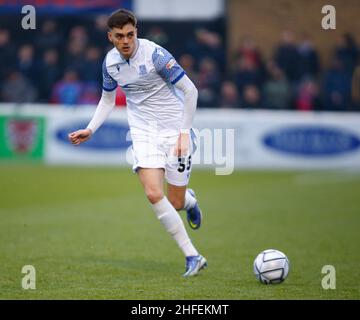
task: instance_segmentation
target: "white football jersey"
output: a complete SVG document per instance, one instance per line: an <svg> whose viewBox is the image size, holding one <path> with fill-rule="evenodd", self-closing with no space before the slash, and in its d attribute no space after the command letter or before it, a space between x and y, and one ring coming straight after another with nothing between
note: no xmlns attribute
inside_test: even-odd
<svg viewBox="0 0 360 320"><path fill-rule="evenodd" d="M116 48L109 51L104 60L103 67L103 89L107 91L115 90L119 85L125 93L127 101L128 122L132 133L147 133L151 132L162 136L173 135L180 132L183 114L183 96L182 92L174 87L174 84L184 76L185 72L170 53L165 49L153 42L145 39L138 39L138 47L136 52L129 60L125 60Z"/></svg>

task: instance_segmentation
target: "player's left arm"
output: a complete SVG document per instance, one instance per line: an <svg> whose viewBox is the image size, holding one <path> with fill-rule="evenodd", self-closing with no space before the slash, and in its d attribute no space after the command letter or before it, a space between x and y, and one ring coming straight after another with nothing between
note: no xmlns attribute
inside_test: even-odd
<svg viewBox="0 0 360 320"><path fill-rule="evenodd" d="M178 156L182 156L187 155L190 144L190 129L191 129L197 105L198 91L194 84L186 74L180 80L176 82L175 87L181 90L184 94L184 109L182 122L180 135L177 143L176 150Z"/></svg>
<svg viewBox="0 0 360 320"><path fill-rule="evenodd" d="M158 73L165 81L170 83L183 92L184 96L184 110L180 134L175 151L178 156L187 156L190 144L190 133L197 104L198 91L193 83L185 73L183 69L169 52L165 49L161 47L157 47L153 53L153 60L155 68Z"/></svg>

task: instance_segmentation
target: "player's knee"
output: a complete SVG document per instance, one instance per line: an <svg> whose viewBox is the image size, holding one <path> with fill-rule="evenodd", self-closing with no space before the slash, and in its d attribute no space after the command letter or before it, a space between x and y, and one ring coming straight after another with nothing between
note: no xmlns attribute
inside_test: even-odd
<svg viewBox="0 0 360 320"><path fill-rule="evenodd" d="M154 204L160 201L164 196L163 192L160 190L150 188L145 191L147 197L151 204Z"/></svg>
<svg viewBox="0 0 360 320"><path fill-rule="evenodd" d="M184 208L184 199L174 198L176 197L172 198L170 196L169 200L172 205L176 210L180 210Z"/></svg>

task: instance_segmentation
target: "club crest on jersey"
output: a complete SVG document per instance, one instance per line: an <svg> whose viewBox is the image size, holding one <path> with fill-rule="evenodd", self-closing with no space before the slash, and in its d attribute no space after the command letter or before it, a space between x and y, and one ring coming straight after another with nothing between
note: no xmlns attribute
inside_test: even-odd
<svg viewBox="0 0 360 320"><path fill-rule="evenodd" d="M168 63L166 65L166 69L169 70L173 67L176 63L175 59L170 59Z"/></svg>
<svg viewBox="0 0 360 320"><path fill-rule="evenodd" d="M140 75L144 75L147 74L146 66L144 65L140 65L139 68L139 73Z"/></svg>

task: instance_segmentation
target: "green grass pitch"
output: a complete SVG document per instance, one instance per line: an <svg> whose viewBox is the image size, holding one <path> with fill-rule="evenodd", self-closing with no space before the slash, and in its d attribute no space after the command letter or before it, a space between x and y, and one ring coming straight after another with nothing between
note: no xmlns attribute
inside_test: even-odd
<svg viewBox="0 0 360 320"><path fill-rule="evenodd" d="M194 170L190 185L195 189L204 215L203 227L196 231L188 229L184 211L181 214L192 240L209 262L209 267L194 278L183 279L184 258L175 243L163 229L146 200L136 176L132 174L130 168L87 168L1 165L0 170L0 299L254 299L360 299L360 173L320 172L236 172L229 176L216 176L213 171ZM253 258L261 251L270 248L278 249L286 253L291 263L289 277L280 285L264 285L257 282L252 271ZM22 275L21 270L24 265L33 265L36 270L36 290L24 290L21 286ZM333 265L336 269L336 290L324 290L320 284L324 276L321 272L323 265Z"/></svg>

